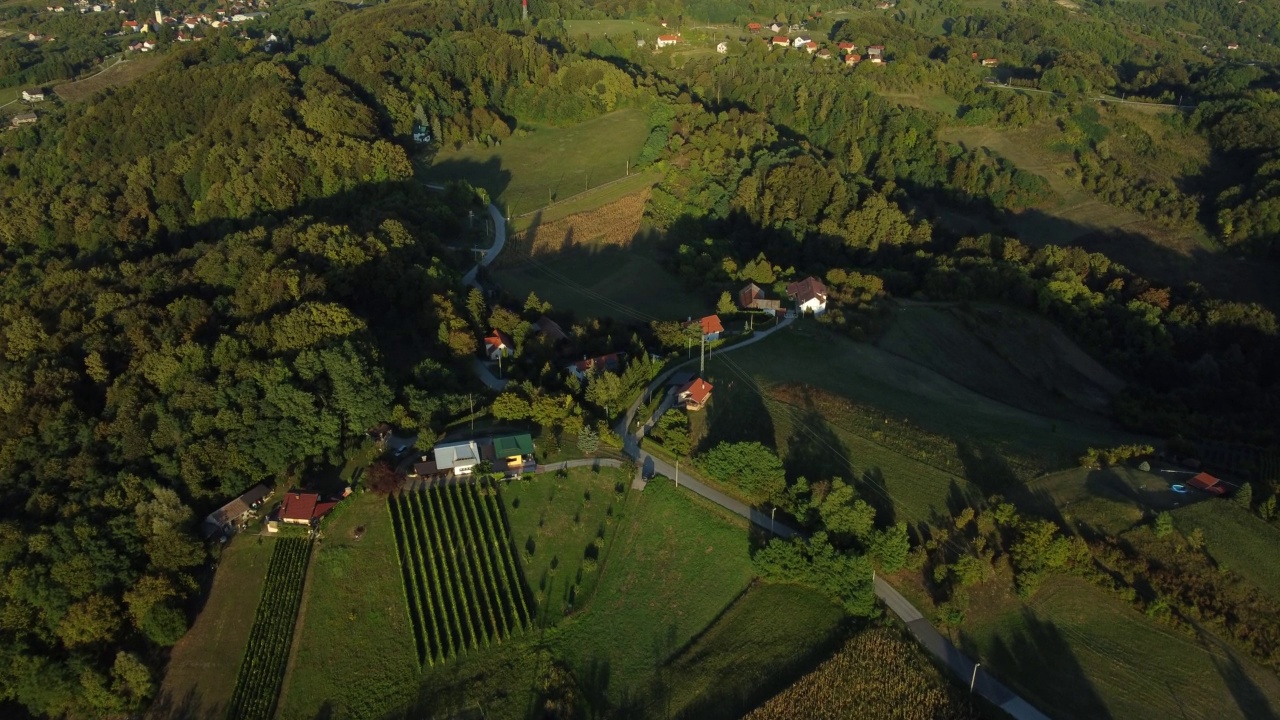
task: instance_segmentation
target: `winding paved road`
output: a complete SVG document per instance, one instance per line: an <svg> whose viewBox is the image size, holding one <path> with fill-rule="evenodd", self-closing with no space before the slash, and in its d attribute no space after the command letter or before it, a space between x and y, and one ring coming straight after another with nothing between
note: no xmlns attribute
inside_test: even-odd
<svg viewBox="0 0 1280 720"><path fill-rule="evenodd" d="M934 628L918 609L882 578L876 577L873 584L876 596L904 623L915 638L927 651L947 666L962 683L974 682L973 691L998 707L1016 720L1050 720L1046 716L987 673L975 672L976 664ZM670 463L643 450L640 446L640 439L662 413L672 405L673 396L669 393L652 417L648 418L634 433L630 432L642 402L656 390L664 387L666 381L676 370L694 361L690 360L670 368L653 381L627 412L616 429L624 439L624 453L637 461L639 468L635 485L643 490L643 479L658 474L671 478L677 477L676 470ZM721 492L690 476L687 471L679 475L678 484L747 519L753 524L788 539L800 533L783 522L774 522L769 515ZM763 339L792 322L789 318L778 325L742 343L723 349L721 353L732 351ZM589 461L571 461L590 465Z"/></svg>

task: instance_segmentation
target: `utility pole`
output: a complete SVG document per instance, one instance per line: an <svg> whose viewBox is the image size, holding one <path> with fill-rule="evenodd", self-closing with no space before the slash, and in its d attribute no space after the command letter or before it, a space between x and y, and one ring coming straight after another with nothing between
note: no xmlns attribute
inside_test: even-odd
<svg viewBox="0 0 1280 720"><path fill-rule="evenodd" d="M470 408L470 422L471 430L474 431L474 404L473 395L469 393L468 397Z"/></svg>
<svg viewBox="0 0 1280 720"><path fill-rule="evenodd" d="M705 358L706 340L705 335L703 333L700 351L700 370L699 375L702 376L705 371Z"/></svg>
<svg viewBox="0 0 1280 720"><path fill-rule="evenodd" d="M676 489L679 487L679 469L680 459L677 455L676 465L675 480Z"/></svg>

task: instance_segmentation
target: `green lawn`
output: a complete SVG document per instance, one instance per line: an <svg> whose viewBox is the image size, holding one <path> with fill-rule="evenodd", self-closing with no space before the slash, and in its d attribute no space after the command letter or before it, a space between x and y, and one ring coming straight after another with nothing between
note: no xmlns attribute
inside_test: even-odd
<svg viewBox="0 0 1280 720"><path fill-rule="evenodd" d="M276 718L353 717L379 717L412 702L419 672L387 499L366 492L348 499L323 526L324 537L313 552L308 581L309 591L300 613L294 652ZM365 529L357 540L356 528Z"/></svg>
<svg viewBox="0 0 1280 720"><path fill-rule="evenodd" d="M659 478L630 501L613 550L606 559L596 592L581 615L565 622L554 635L554 647L571 665L585 696L605 700L618 711L660 707L670 678L664 667L668 659L708 626L750 583L754 575L749 555L748 531L745 521Z"/></svg>
<svg viewBox="0 0 1280 720"><path fill-rule="evenodd" d="M1033 704L1063 718L1268 718L1280 704L1280 679L1239 656L1215 639L1183 636L1152 621L1081 579L1062 576L1049 580L1029 604L1014 603L998 613L987 612L967 622L961 640L962 647L976 653Z"/></svg>
<svg viewBox="0 0 1280 720"><path fill-rule="evenodd" d="M628 162L633 165L648 133L646 110L629 107L567 128L540 126L527 128L524 137L513 136L497 147L467 146L459 150L450 148L441 151L423 175L428 182L443 182L454 179L465 179L483 188L513 216L524 214L610 181L627 176Z"/></svg>
<svg viewBox="0 0 1280 720"><path fill-rule="evenodd" d="M659 172L650 170L642 172L634 172L630 175L557 202L538 211L523 214L519 217L513 217L508 225L512 233L524 231L536 220L543 224L553 222L573 214L592 210L630 195L641 192L651 187L662 178Z"/></svg>
<svg viewBox="0 0 1280 720"><path fill-rule="evenodd" d="M611 317L626 321L646 323L653 319L682 319L712 311L714 305L685 290L681 282L660 265L652 239L637 239L629 247L599 246L540 256L534 261L499 267L492 272L505 291L515 297L524 298L532 291L558 309L572 309L578 318Z"/></svg>
<svg viewBox="0 0 1280 720"><path fill-rule="evenodd" d="M555 625L571 607L582 603L595 587L599 566L608 554L612 526L621 512L631 478L622 469L602 468L598 473L589 468L573 468L562 478L551 472L509 483L501 492L501 503L509 521L515 554L538 604L536 615L544 625ZM584 571L584 561L590 557L597 566L597 571Z"/></svg>
<svg viewBox="0 0 1280 720"><path fill-rule="evenodd" d="M1198 527L1204 531L1207 552L1219 566L1227 567L1275 598L1280 598L1280 564L1276 560L1277 548L1280 548L1280 529L1263 521L1259 517L1228 501L1210 499L1173 512L1176 526L1185 534Z"/></svg>
<svg viewBox="0 0 1280 720"><path fill-rule="evenodd" d="M673 716L734 720L783 688L830 653L840 638L839 629L844 612L824 597L809 589L791 585L758 584L725 612L723 616L664 669L669 691L669 712Z"/></svg>
<svg viewBox="0 0 1280 720"><path fill-rule="evenodd" d="M634 33L639 33L642 37L651 38L668 31L659 25L646 23L636 20L614 19L602 20L565 20L564 25L570 35L588 34L592 36L607 36L614 38L630 39Z"/></svg>
<svg viewBox="0 0 1280 720"><path fill-rule="evenodd" d="M234 687L274 547L274 539L242 533L222 550L211 592L194 625L172 650L160 691L148 716L159 720L198 717L221 717Z"/></svg>

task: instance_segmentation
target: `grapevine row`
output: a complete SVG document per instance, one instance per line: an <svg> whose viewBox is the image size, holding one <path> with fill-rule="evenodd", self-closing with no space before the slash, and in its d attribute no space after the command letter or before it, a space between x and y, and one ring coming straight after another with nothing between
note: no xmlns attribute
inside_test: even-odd
<svg viewBox="0 0 1280 720"><path fill-rule="evenodd" d="M226 716L238 720L266 720L273 715L286 668L302 594L311 545L309 540L301 538L281 538L276 541L263 590Z"/></svg>
<svg viewBox="0 0 1280 720"><path fill-rule="evenodd" d="M474 486L464 483L406 492L390 500L390 516L394 524L408 608L422 665L447 660L462 652L502 640L523 629L529 621L522 580L511 551L509 533L490 497L479 494Z"/></svg>

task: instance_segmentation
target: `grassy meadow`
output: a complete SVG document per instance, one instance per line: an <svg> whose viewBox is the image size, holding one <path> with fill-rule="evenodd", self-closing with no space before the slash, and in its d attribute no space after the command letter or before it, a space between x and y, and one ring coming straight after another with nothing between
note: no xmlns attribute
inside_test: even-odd
<svg viewBox="0 0 1280 720"><path fill-rule="evenodd" d="M314 718L327 712L336 717L379 717L412 701L419 672L392 525L386 499L369 492L352 496L324 523L323 536L313 551L306 596L300 613L294 648L276 718Z"/></svg>
<svg viewBox="0 0 1280 720"><path fill-rule="evenodd" d="M721 612L750 586L754 573L749 554L749 534L746 521L660 478L649 483L643 493L629 501L626 514L594 594L582 613L567 620L552 636L557 653L567 660L584 692L620 711L625 708L640 711L663 701L667 694L666 661L717 619Z"/></svg>
<svg viewBox="0 0 1280 720"><path fill-rule="evenodd" d="M1280 546L1280 530L1245 509L1227 501L1211 499L1173 511L1175 526L1185 534L1199 527L1204 533L1207 552L1217 565L1232 570L1274 598L1280 598L1280 563L1276 563L1276 548Z"/></svg>
<svg viewBox="0 0 1280 720"><path fill-rule="evenodd" d="M627 176L628 162L633 164L648 134L647 112L639 108L626 108L568 127L533 126L521 129L527 134L512 136L497 147L467 146L460 149L447 148L439 152L424 173L426 182L443 182L456 179L464 179L487 190L492 198L512 216L525 214L605 183Z"/></svg>
<svg viewBox="0 0 1280 720"><path fill-rule="evenodd" d="M272 538L244 534L236 537L222 550L212 588L205 604L193 626L172 650L158 697L147 717L164 720L192 717L219 717L223 714L236 682L241 659L246 648L255 613L275 544Z"/></svg>
<svg viewBox="0 0 1280 720"><path fill-rule="evenodd" d="M957 638L961 647L975 654L1036 707L1050 709L1057 718L1199 717L1230 718L1272 717L1280 699L1280 679L1243 658L1215 638L1186 636L1158 624L1081 579L1063 576L1049 579L1028 604L1006 594L1001 598L975 594L975 604Z"/></svg>
<svg viewBox="0 0 1280 720"><path fill-rule="evenodd" d="M683 319L708 312L714 307L685 289L682 283L661 266L653 240L638 238L628 247L609 245L583 247L552 255L543 255L529 261L516 264L504 264L492 272L505 291L515 297L524 297L532 291L558 309L572 309L578 317L612 317L625 321L646 323L653 319Z"/></svg>

